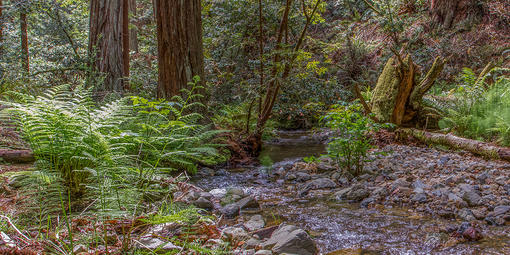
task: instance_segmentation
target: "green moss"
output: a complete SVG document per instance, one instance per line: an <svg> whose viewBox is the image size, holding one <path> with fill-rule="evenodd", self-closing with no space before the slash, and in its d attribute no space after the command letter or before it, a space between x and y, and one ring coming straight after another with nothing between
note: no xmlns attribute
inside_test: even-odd
<svg viewBox="0 0 510 255"><path fill-rule="evenodd" d="M385 67L378 80L373 96L371 103L372 105L372 111L380 121L384 122L388 122L390 121L393 110L398 93L400 80L398 73L398 65L396 62L395 58L390 58L385 66Z"/></svg>

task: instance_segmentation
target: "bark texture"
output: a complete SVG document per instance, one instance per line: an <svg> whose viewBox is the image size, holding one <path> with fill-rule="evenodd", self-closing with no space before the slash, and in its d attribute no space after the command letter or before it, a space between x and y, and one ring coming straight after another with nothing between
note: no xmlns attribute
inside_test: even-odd
<svg viewBox="0 0 510 255"><path fill-rule="evenodd" d="M29 56L28 39L27 26L27 18L26 13L24 9L22 9L20 13L20 22L21 42L21 50L22 50L21 54L22 60L22 64L23 68L26 73L29 73L30 69Z"/></svg>
<svg viewBox="0 0 510 255"><path fill-rule="evenodd" d="M430 144L438 144L446 146L457 149L465 150L470 152L476 155L482 156L487 158L503 160L510 161L510 148L506 147L500 147L483 142L459 137L455 136L451 134L445 134L429 132L410 128L398 129L398 131L400 136L411 136L425 143Z"/></svg>
<svg viewBox="0 0 510 255"><path fill-rule="evenodd" d="M124 84L123 85L124 89L129 90L130 86L129 87L129 82L130 58L130 32L129 28L130 20L129 13L130 7L129 9L130 1L128 0L122 0L122 51L123 57L122 55L123 61L123 80Z"/></svg>
<svg viewBox="0 0 510 255"><path fill-rule="evenodd" d="M118 0L114 1L106 0L91 0L90 9L90 24L89 47L89 51L95 59L92 65L93 69L105 75L104 86L96 88L99 91L113 91L122 92L124 89L123 75L124 71L123 50L122 44L123 14L123 1Z"/></svg>
<svg viewBox="0 0 510 255"><path fill-rule="evenodd" d="M483 12L482 4L477 0L431 0L429 9L432 20L432 24L435 26L439 26L445 29L452 27L452 25L461 21L468 18L475 18L480 16Z"/></svg>
<svg viewBox="0 0 510 255"><path fill-rule="evenodd" d="M35 161L35 159L32 151L30 150L14 150L0 149L0 158L7 162L12 163L29 163Z"/></svg>
<svg viewBox="0 0 510 255"><path fill-rule="evenodd" d="M201 7L200 0L155 0L155 6L157 27L159 71L158 93L158 97L163 98L170 98L180 93L181 88L185 87L189 81L190 82L194 76L199 76L204 80L204 64L202 34Z"/></svg>
<svg viewBox="0 0 510 255"><path fill-rule="evenodd" d="M438 57L425 77L420 82L418 67L412 60L409 55L403 59L399 56L390 58L378 80L371 102L371 109L377 119L383 122L391 122L397 125L412 125L426 118L427 113L423 111L422 103L422 99L425 94L432 86L444 67L446 61L442 58Z"/></svg>
<svg viewBox="0 0 510 255"><path fill-rule="evenodd" d="M137 37L138 33L138 28L137 26L133 26L129 28L130 33L129 38L130 44L129 42L130 47L130 51L137 53L139 52L138 39ZM136 0L129 0L129 9L130 15L132 18L137 16L137 5Z"/></svg>
<svg viewBox="0 0 510 255"><path fill-rule="evenodd" d="M2 56L3 52L3 33L4 25L3 8L3 0L0 0L0 57Z"/></svg>

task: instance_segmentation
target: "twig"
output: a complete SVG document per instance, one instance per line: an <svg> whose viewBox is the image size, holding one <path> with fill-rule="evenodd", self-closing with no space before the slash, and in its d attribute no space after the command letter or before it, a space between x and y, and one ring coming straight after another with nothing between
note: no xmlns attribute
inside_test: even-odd
<svg viewBox="0 0 510 255"><path fill-rule="evenodd" d="M8 223L20 236L24 238L23 242L24 241L27 245L29 243L25 242L30 240L30 238L29 238L22 233L12 222L7 216L1 215L0 214L0 218L4 218Z"/></svg>

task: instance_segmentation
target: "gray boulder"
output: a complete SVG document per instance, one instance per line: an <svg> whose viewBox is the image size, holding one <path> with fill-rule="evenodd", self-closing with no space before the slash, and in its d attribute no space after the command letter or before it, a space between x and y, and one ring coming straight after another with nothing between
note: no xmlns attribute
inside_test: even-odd
<svg viewBox="0 0 510 255"><path fill-rule="evenodd" d="M286 253L290 254L311 255L317 254L318 250L314 242L307 233L303 230L291 225L282 225L273 233L270 239L260 245L265 249L271 249L275 253L279 254Z"/></svg>
<svg viewBox="0 0 510 255"><path fill-rule="evenodd" d="M251 219L244 224L244 225L250 232L264 228L265 224L265 222L262 216L260 215L254 215L250 218Z"/></svg>
<svg viewBox="0 0 510 255"><path fill-rule="evenodd" d="M469 190L464 192L463 197L462 195L463 200L467 202L469 206L478 206L482 204L482 198L476 191L472 190Z"/></svg>
<svg viewBox="0 0 510 255"><path fill-rule="evenodd" d="M232 241L241 241L248 240L250 237L249 233L244 230L243 228L233 227L228 227L224 229L221 234L223 239L226 239Z"/></svg>

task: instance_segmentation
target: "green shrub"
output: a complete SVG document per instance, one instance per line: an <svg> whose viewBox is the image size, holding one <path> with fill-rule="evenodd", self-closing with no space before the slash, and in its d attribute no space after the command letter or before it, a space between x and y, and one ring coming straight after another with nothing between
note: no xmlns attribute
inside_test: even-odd
<svg viewBox="0 0 510 255"><path fill-rule="evenodd" d="M371 143L371 139L368 134L372 131L376 131L382 127L371 119L362 113L362 106L358 103L349 105L334 105L332 109L321 119L326 122L326 126L332 129L337 134L327 146L328 156L335 160L340 167L355 176L362 173L364 164L367 160L367 156L370 149L375 148Z"/></svg>

